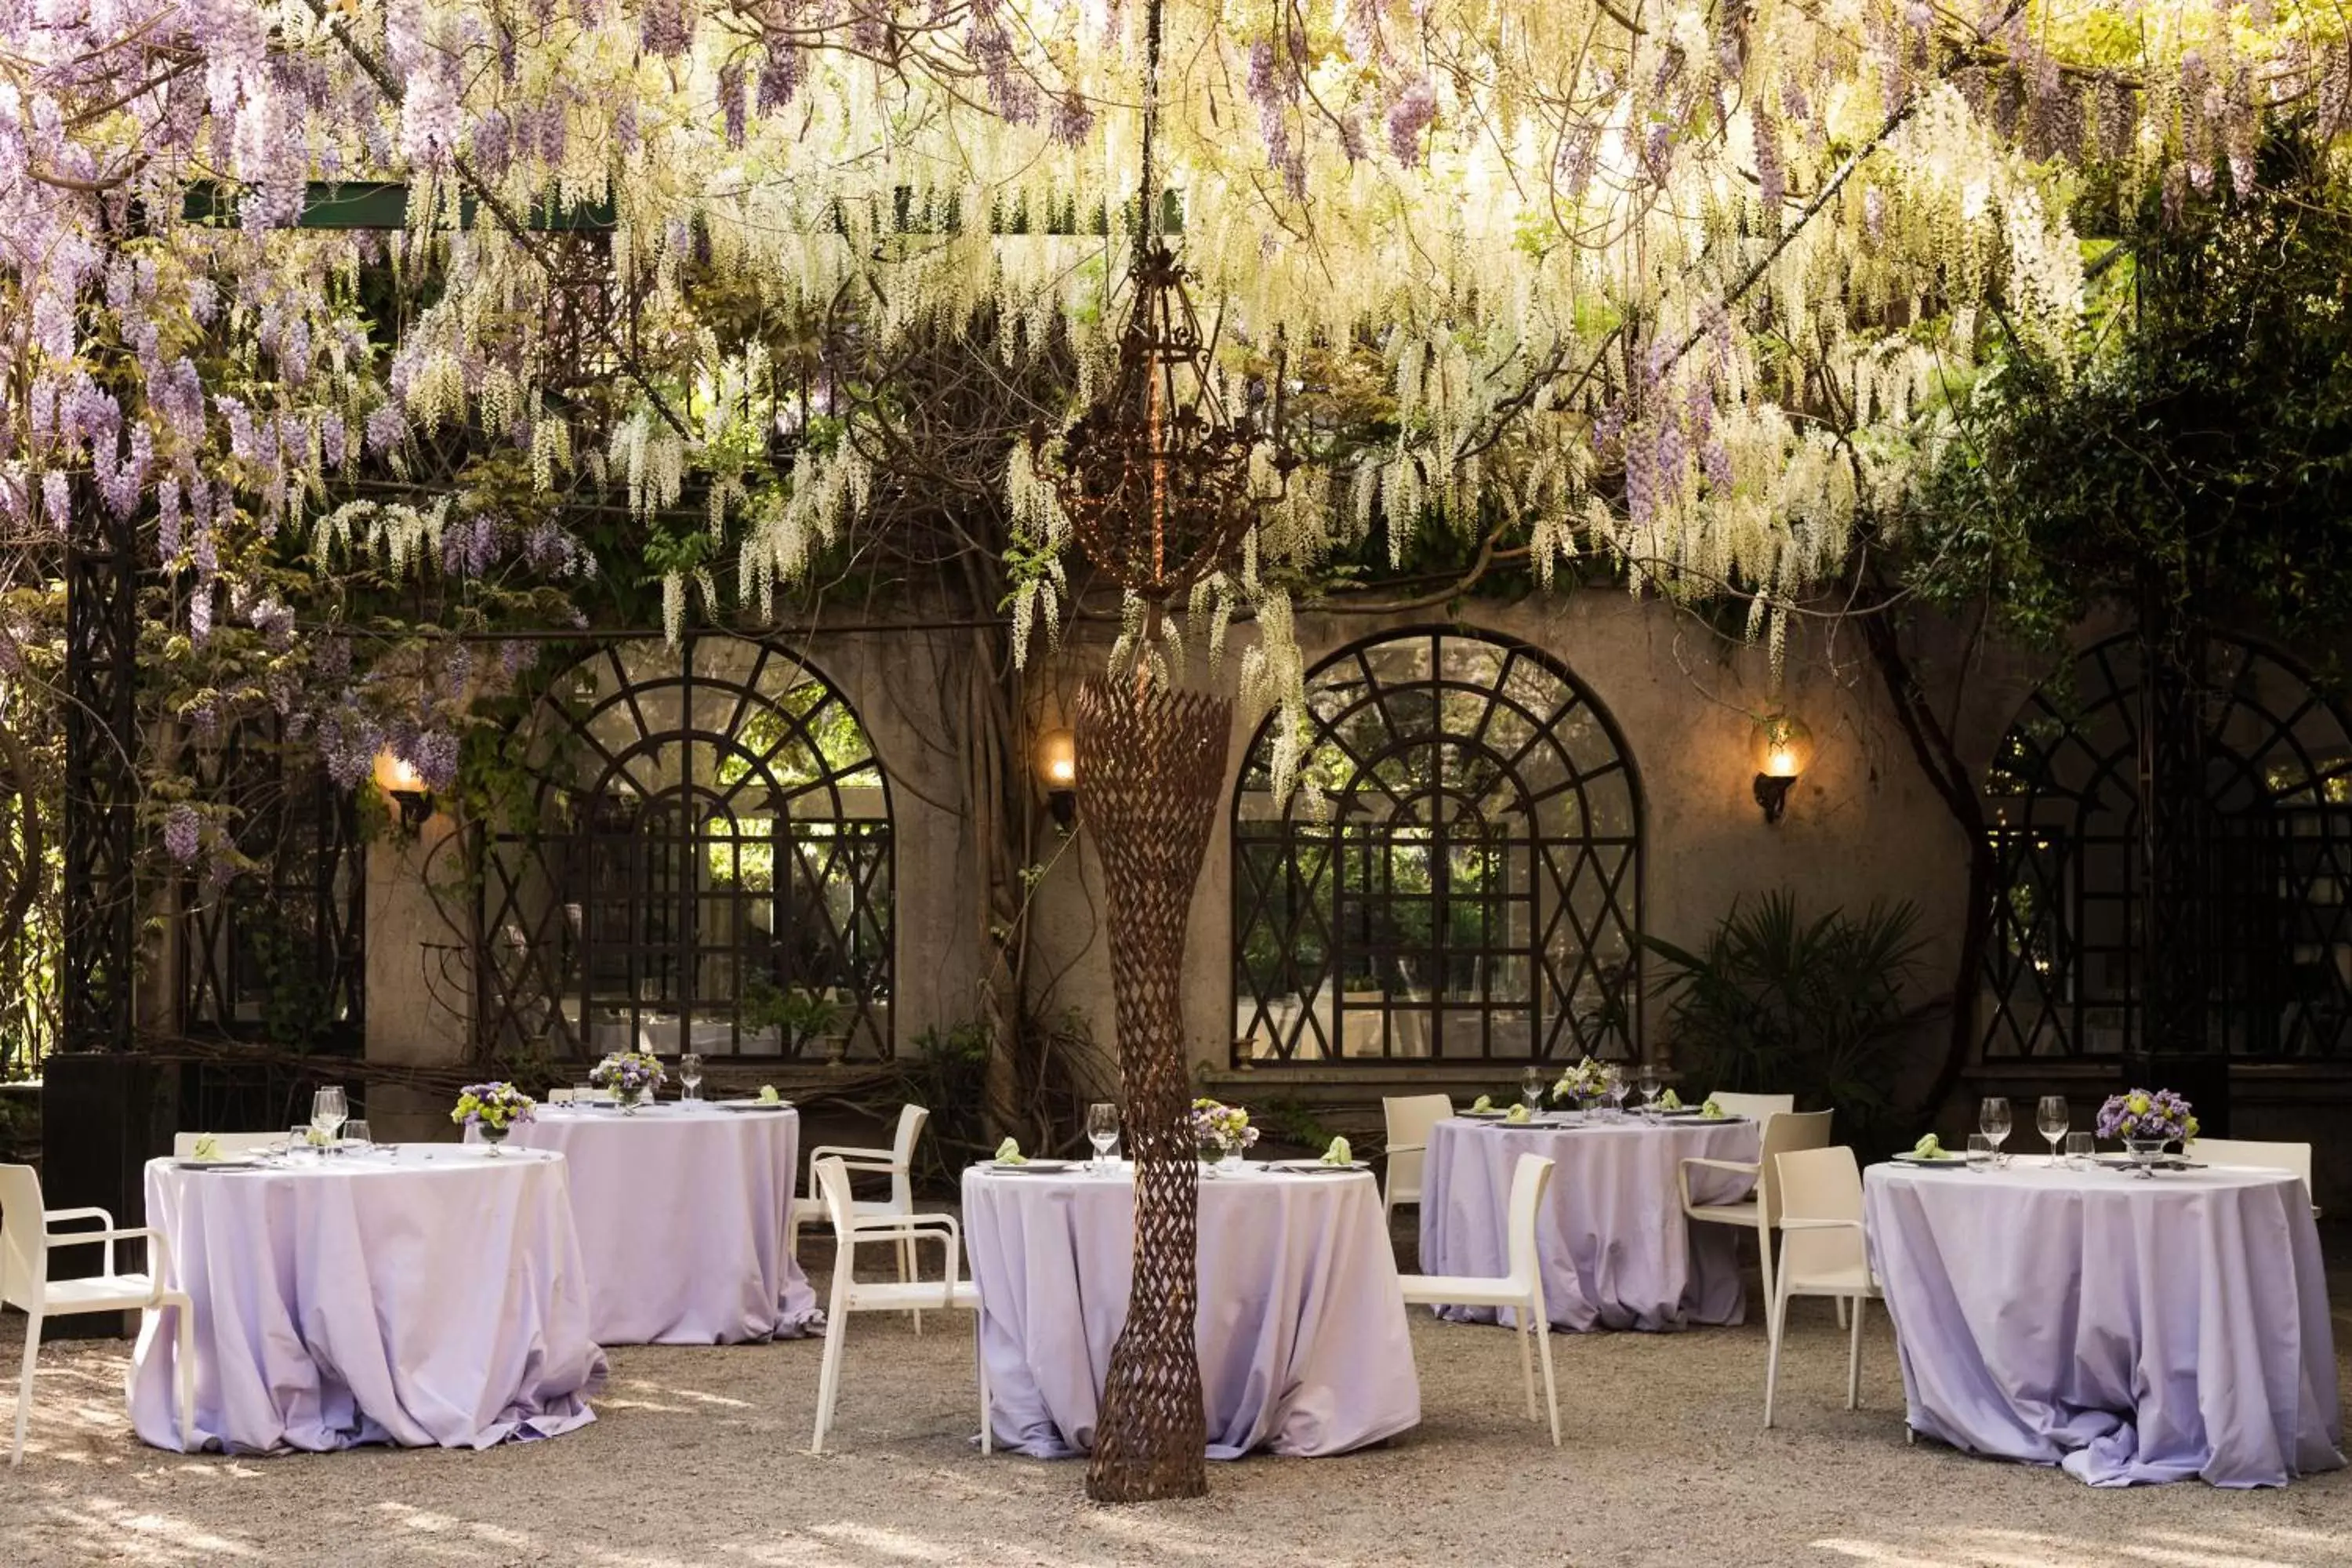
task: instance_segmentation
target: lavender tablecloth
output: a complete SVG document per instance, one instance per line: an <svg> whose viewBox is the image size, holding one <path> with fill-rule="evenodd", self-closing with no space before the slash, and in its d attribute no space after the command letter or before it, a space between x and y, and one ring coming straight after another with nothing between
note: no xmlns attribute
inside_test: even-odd
<svg viewBox="0 0 2352 1568"><path fill-rule="evenodd" d="M1761 1131L1753 1121L1603 1121L1581 1118L1565 1125L1508 1125L1455 1117L1433 1127L1424 1166L1420 1250L1423 1273L1498 1277L1507 1272L1505 1228L1510 1184L1518 1155L1531 1152L1557 1162L1538 1226L1547 1312L1554 1326L1578 1331L1601 1328L1658 1331L1742 1321L1744 1293L1737 1261L1737 1229L1720 1225L1689 1226L1682 1213L1676 1179L1680 1160L1695 1157L1753 1163L1759 1157ZM1694 1199L1706 1203L1736 1203L1753 1184L1746 1177L1715 1172L1693 1182ZM1512 1322L1507 1310L1446 1307L1442 1315L1462 1321Z"/></svg>
<svg viewBox="0 0 2352 1568"><path fill-rule="evenodd" d="M1898 1340L1911 1427L1969 1451L2063 1467L2094 1485L2203 1479L2221 1487L2282 1485L2293 1475L2341 1467L2342 1425L2320 1244L2302 1184L2285 1173L2219 1167L2137 1180L2120 1171L2053 1169L2042 1156L2019 1156L2005 1171L1929 1171L1882 1163L1864 1173L1866 1232Z"/></svg>
<svg viewBox="0 0 2352 1568"><path fill-rule="evenodd" d="M1202 1180L1200 1190L1198 1344L1211 1458L1233 1458L1262 1447L1289 1457L1334 1455L1391 1436L1419 1423L1421 1395L1379 1192L1369 1174L1280 1176L1257 1166L1242 1174ZM1110 1352L1126 1317L1131 1279L1134 1187L1126 1174L1003 1174L981 1165L967 1171L962 1184L966 1244L982 1300L980 1342L992 1381L992 1425L997 1443L1039 1458L1064 1458L1090 1448Z"/></svg>
<svg viewBox="0 0 2352 1568"><path fill-rule="evenodd" d="M198 1443L241 1452L338 1449L367 1443L485 1447L509 1437L556 1436L594 1419L586 1401L603 1384L606 1360L589 1331L588 1297L560 1157L522 1152L491 1160L478 1151L443 1144L261 1170L185 1171L166 1159L149 1163L145 1179L148 1222L169 1238L173 1281L194 1302ZM130 1402L134 1428L147 1444L176 1450L174 1310L151 1316L134 1351Z"/></svg>
<svg viewBox="0 0 2352 1568"><path fill-rule="evenodd" d="M511 1144L562 1152L569 1163L571 1199L590 1289L593 1334L600 1344L732 1342L804 1334L822 1321L811 1287L787 1244L786 1229L795 1177L799 1118L795 1110L736 1111L671 1102L625 1115L617 1110L541 1107L534 1121L514 1131Z"/></svg>

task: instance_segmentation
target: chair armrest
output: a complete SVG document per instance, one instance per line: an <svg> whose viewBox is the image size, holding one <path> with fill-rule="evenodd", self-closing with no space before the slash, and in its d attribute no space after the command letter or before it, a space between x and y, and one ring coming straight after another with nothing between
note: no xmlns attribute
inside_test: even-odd
<svg viewBox="0 0 2352 1568"><path fill-rule="evenodd" d="M1811 1230L1815 1231L1851 1230L1859 1232L1864 1230L1864 1221L1854 1220L1791 1218L1784 1216L1780 1226L1785 1231Z"/></svg>
<svg viewBox="0 0 2352 1568"><path fill-rule="evenodd" d="M99 1219L106 1228L114 1228L115 1221L110 1211L102 1207L85 1206L44 1211L43 1221L45 1227L64 1220Z"/></svg>
<svg viewBox="0 0 2352 1568"><path fill-rule="evenodd" d="M1699 1167L1749 1176L1760 1182L1761 1163L1744 1163L1701 1157L1686 1157L1678 1162L1676 1178L1682 1206L1686 1213L1693 1205L1690 1191L1689 1173L1692 1167Z"/></svg>
<svg viewBox="0 0 2352 1568"><path fill-rule="evenodd" d="M102 1243L104 1261L103 1268L106 1276L112 1277L116 1274L114 1244L117 1239L149 1239L160 1251L165 1245L160 1233L150 1227L116 1227L110 1226L102 1231L81 1231L45 1236L46 1245L50 1248L73 1247L92 1243ZM150 1269L151 1279L161 1280L160 1266Z"/></svg>
<svg viewBox="0 0 2352 1568"><path fill-rule="evenodd" d="M1412 1142L1411 1143L1392 1143L1386 1146L1384 1152L1390 1156L1408 1152L1426 1152L1427 1143Z"/></svg>
<svg viewBox="0 0 2352 1568"><path fill-rule="evenodd" d="M858 1242L893 1238L918 1239L936 1237L942 1242L946 1259L944 1279L950 1296L960 1278L962 1246L960 1225L953 1216L936 1213L901 1215L877 1215L854 1221L843 1241L845 1247L854 1247Z"/></svg>
<svg viewBox="0 0 2352 1568"><path fill-rule="evenodd" d="M808 1160L812 1173L817 1160L827 1157L840 1158L850 1170L876 1170L895 1171L899 1169L893 1150L822 1145L809 1151Z"/></svg>

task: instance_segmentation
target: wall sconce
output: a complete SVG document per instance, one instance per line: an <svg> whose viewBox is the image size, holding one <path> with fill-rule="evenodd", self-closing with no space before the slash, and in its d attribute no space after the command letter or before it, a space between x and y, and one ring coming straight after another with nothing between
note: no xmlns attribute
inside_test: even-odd
<svg viewBox="0 0 2352 1568"><path fill-rule="evenodd" d="M403 837L415 839L433 814L433 799L420 773L411 764L396 756L388 747L379 751L373 764L373 781L396 807Z"/></svg>
<svg viewBox="0 0 2352 1568"><path fill-rule="evenodd" d="M1813 742L1810 730L1801 721L1778 710L1755 721L1753 750L1757 770L1752 790L1769 825L1780 820L1790 788L1813 758Z"/></svg>
<svg viewBox="0 0 2352 1568"><path fill-rule="evenodd" d="M1075 737L1068 728L1056 728L1044 732L1037 741L1035 764L1038 777L1045 789L1050 812L1057 826L1066 831L1074 823L1076 801Z"/></svg>

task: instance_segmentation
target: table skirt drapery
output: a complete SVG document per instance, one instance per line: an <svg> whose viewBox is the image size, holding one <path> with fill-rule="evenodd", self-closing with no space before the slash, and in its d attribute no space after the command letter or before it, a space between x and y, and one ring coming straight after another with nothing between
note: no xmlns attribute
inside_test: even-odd
<svg viewBox="0 0 2352 1568"><path fill-rule="evenodd" d="M371 1443L483 1447L510 1437L555 1436L593 1420L587 1400L602 1385L606 1360L589 1331L588 1295L560 1157L524 1153L495 1159L457 1146L411 1146L398 1157L351 1155L290 1169L194 1172L159 1159L146 1168L147 1216L169 1242L173 1282L194 1300L198 1442L241 1453L336 1449ZM133 1426L146 1443L176 1450L174 1309L150 1315L134 1352L130 1394Z"/></svg>
<svg viewBox="0 0 2352 1568"><path fill-rule="evenodd" d="M1895 1327L1911 1427L1970 1452L2063 1467L2095 1486L2201 1479L2224 1487L2282 1485L2294 1475L2341 1467L2342 1424L2320 1243L2302 1184L2285 1173L2231 1169L2175 1172L2144 1182L2119 1171L2052 1169L2037 1155L2000 1172L1917 1171L1889 1163L1865 1173L1868 1243Z"/></svg>
<svg viewBox="0 0 2352 1568"><path fill-rule="evenodd" d="M1736 1226L1688 1224L1680 1205L1677 1173L1685 1157L1753 1163L1759 1157L1761 1131L1753 1121L1583 1121L1572 1126L1495 1124L1456 1117L1433 1127L1423 1177L1420 1258L1425 1274L1498 1278L1508 1271L1505 1232L1511 1181L1519 1155L1532 1152L1557 1163L1537 1226L1547 1312L1554 1327L1579 1331L1599 1329L1659 1331L1741 1322L1745 1309ZM1701 1203L1737 1203L1752 1186L1752 1179L1727 1173L1696 1173L1692 1195ZM1461 1321L1514 1322L1508 1309L1446 1307L1442 1315Z"/></svg>
<svg viewBox="0 0 2352 1568"><path fill-rule="evenodd" d="M510 1144L562 1152L568 1162L571 1201L591 1294L593 1330L599 1344L713 1344L801 1336L823 1322L812 1289L786 1241L799 1152L797 1110L723 1110L713 1105L664 1104L626 1115L615 1110L541 1109L534 1121L513 1130Z"/></svg>
<svg viewBox="0 0 2352 1568"><path fill-rule="evenodd" d="M1397 1275L1376 1185L1368 1175L1290 1177L1251 1173L1201 1183L1197 1331L1211 1458L1230 1459L1261 1447L1297 1458L1338 1454L1389 1437L1419 1423L1419 1390ZM1067 1458L1090 1449L1112 1349L1125 1321L1131 1279L1134 1186L1118 1175L1001 1175L977 1166L963 1177L965 1237L982 1300L979 1345L991 1374L992 1431L999 1445L1040 1458Z"/></svg>

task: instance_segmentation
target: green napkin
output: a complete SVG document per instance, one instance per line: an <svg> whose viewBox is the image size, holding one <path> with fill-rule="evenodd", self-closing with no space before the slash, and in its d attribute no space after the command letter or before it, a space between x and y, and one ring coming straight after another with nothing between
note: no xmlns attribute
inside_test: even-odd
<svg viewBox="0 0 2352 1568"><path fill-rule="evenodd" d="M1352 1154L1348 1139L1343 1136L1334 1136L1321 1159L1321 1163L1329 1165L1352 1165Z"/></svg>
<svg viewBox="0 0 2352 1568"><path fill-rule="evenodd" d="M196 1136L193 1143L192 1153L194 1158L200 1161L213 1161L221 1157L221 1150L217 1138L212 1133L201 1133Z"/></svg>
<svg viewBox="0 0 2352 1568"><path fill-rule="evenodd" d="M1937 1134L1931 1132L1922 1137L1911 1151L1916 1157L1925 1160L1939 1160L1950 1157L1942 1147Z"/></svg>
<svg viewBox="0 0 2352 1568"><path fill-rule="evenodd" d="M1527 1106L1523 1103L1512 1106L1508 1111L1506 1120L1515 1123L1524 1123L1528 1121L1530 1114Z"/></svg>
<svg viewBox="0 0 2352 1568"><path fill-rule="evenodd" d="M1709 1098L1705 1102L1702 1108L1702 1118L1707 1120L1723 1120L1727 1114L1715 1099Z"/></svg>
<svg viewBox="0 0 2352 1568"><path fill-rule="evenodd" d="M1019 1165L1028 1163L1027 1158L1021 1153L1016 1139L1007 1136L998 1146L994 1156L996 1163L1009 1165Z"/></svg>
<svg viewBox="0 0 2352 1568"><path fill-rule="evenodd" d="M1683 1103L1675 1089L1668 1087L1657 1100L1658 1108L1664 1110L1683 1110Z"/></svg>
<svg viewBox="0 0 2352 1568"><path fill-rule="evenodd" d="M763 1104L778 1103L780 1096L774 1086L763 1084L759 1090L757 1098L758 1102Z"/></svg>
<svg viewBox="0 0 2352 1568"><path fill-rule="evenodd" d="M1487 1112L1493 1110L1492 1100L1489 1095L1483 1094L1478 1097L1470 1109L1474 1111L1480 1112Z"/></svg>

